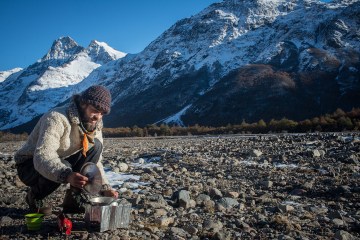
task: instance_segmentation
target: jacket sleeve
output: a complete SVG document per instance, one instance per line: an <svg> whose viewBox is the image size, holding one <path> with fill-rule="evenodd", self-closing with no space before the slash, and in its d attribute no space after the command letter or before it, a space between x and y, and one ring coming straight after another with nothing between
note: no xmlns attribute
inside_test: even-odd
<svg viewBox="0 0 360 240"><path fill-rule="evenodd" d="M72 169L61 162L61 160L57 152L60 146L60 142L64 132L67 121L66 117L59 113L55 112L50 112L41 119L40 131L39 136L34 155L34 167L40 174L46 178L55 182L61 183L65 183L67 177L72 171Z"/></svg>
<svg viewBox="0 0 360 240"><path fill-rule="evenodd" d="M109 184L109 182L105 175L104 167L103 166L102 161L103 157L102 156L102 152L99 159L98 163L97 161L97 166L99 169L103 180L103 184ZM101 126L97 132L96 133L96 137L101 143L103 145L102 127L102 123Z"/></svg>

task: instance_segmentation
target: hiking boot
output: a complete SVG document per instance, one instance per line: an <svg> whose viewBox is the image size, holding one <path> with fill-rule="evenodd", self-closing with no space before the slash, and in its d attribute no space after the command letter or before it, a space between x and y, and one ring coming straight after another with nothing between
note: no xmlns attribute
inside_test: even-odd
<svg viewBox="0 0 360 240"><path fill-rule="evenodd" d="M87 202L87 200L86 198L81 191L81 190L76 188L70 187L70 189L67 189L66 192L62 205L63 209L63 213L85 213L85 206Z"/></svg>
<svg viewBox="0 0 360 240"><path fill-rule="evenodd" d="M43 201L41 200L36 199L30 188L30 190L27 193L25 200L29 207L30 212L33 213L40 213L46 215L46 216L51 215L52 211L51 207L47 206L44 206Z"/></svg>

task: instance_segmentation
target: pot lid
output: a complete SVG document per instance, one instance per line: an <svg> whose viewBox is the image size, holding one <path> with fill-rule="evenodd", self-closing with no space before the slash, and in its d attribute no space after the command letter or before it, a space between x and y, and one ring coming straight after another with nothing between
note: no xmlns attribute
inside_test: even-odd
<svg viewBox="0 0 360 240"><path fill-rule="evenodd" d="M84 164L79 173L87 177L89 180L85 186L84 185L84 190L90 194L94 195L99 193L101 189L103 183L101 174L99 169L96 164L89 162Z"/></svg>

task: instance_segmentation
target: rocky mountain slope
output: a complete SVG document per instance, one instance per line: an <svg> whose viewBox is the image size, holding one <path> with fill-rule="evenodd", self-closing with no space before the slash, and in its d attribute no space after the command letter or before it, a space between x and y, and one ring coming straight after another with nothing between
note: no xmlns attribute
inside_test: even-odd
<svg viewBox="0 0 360 240"><path fill-rule="evenodd" d="M211 5L197 15L179 21L157 38L139 54L130 55L107 63L94 70L83 80L73 85L72 89L84 89L93 84L102 84L108 87L114 96L112 112L105 120L106 126L112 127L137 125L141 126L154 123L173 123L183 125L188 125L197 123L207 125L224 125L230 123L239 123L244 119L248 121L266 120L285 117L297 120L332 112L339 107L345 110L360 106L360 63L359 59L360 39L359 25L360 21L360 2L354 0L336 1L325 3L315 0L238 1L226 0ZM22 96L23 103L38 103L43 100L32 93L27 98ZM19 121L9 121L12 124L2 125L2 129L16 125ZM8 112L3 112L1 116L8 116Z"/></svg>
<svg viewBox="0 0 360 240"><path fill-rule="evenodd" d="M229 123L239 123L244 119L248 121L286 117L294 119L302 119L333 111L337 108L349 109L360 104L359 59L360 39L359 24L360 3L355 1L340 1L327 4L317 1L226 1L212 5L197 15L178 22L154 41L140 54L121 59L113 63L112 74L99 68L80 84L97 82L98 78L115 93L112 112L107 122L107 126L138 125L166 122L186 125L190 124L223 125Z"/></svg>

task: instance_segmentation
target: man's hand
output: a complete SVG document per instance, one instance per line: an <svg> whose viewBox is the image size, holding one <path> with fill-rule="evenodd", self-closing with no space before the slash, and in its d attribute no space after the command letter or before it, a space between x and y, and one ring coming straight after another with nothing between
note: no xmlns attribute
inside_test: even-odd
<svg viewBox="0 0 360 240"><path fill-rule="evenodd" d="M110 189L111 190L106 190L102 191L102 195L108 197L118 198L118 192L114 190Z"/></svg>
<svg viewBox="0 0 360 240"><path fill-rule="evenodd" d="M70 183L71 186L82 189L87 182L88 182L88 178L84 176L79 173L75 172L72 172L67 178L67 182Z"/></svg>

